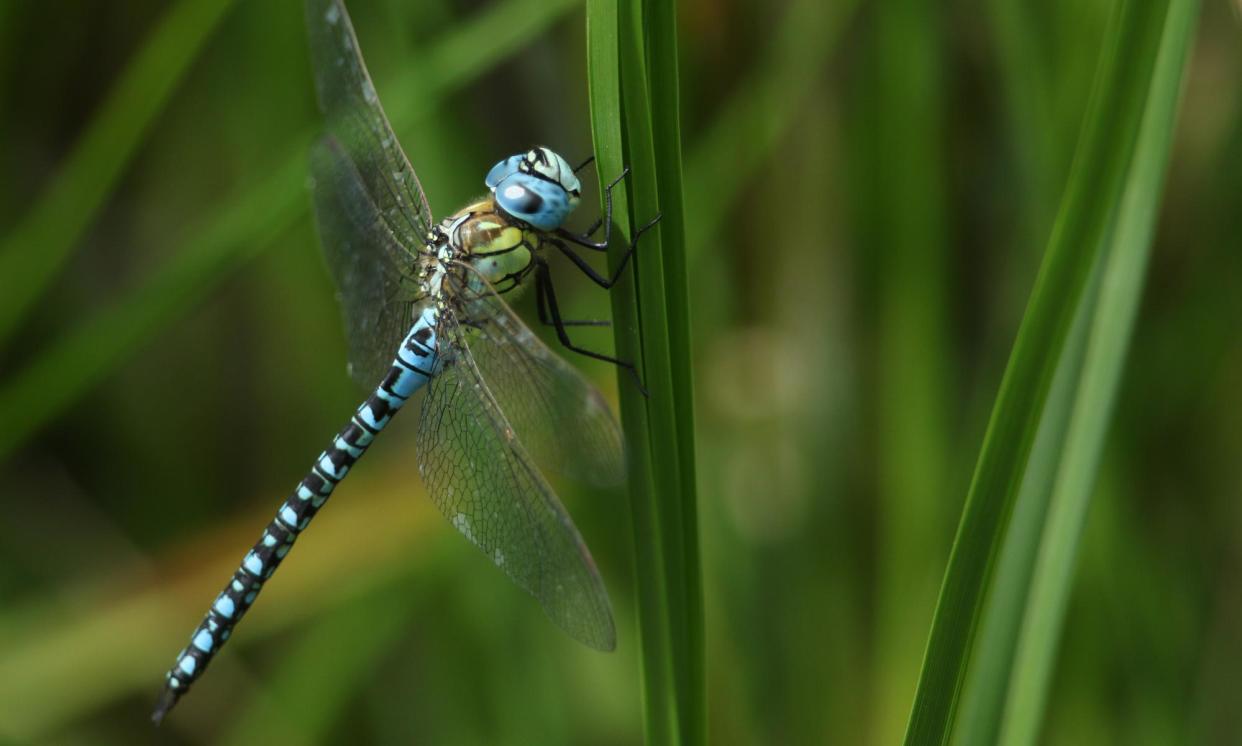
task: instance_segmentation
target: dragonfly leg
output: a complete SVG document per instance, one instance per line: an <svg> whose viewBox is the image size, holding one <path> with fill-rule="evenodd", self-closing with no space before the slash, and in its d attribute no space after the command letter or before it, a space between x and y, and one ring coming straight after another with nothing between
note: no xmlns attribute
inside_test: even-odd
<svg viewBox="0 0 1242 746"><path fill-rule="evenodd" d="M599 229L603 226L604 220L603 216L601 216L594 221L594 222L588 229L581 233L576 235L584 239L588 239L600 230Z"/></svg>
<svg viewBox="0 0 1242 746"><path fill-rule="evenodd" d="M572 234L563 235L558 231L559 238L547 239L552 243L563 253L585 274L598 285L605 289L609 289L615 284L634 253L643 234L661 220L662 215L657 215L637 231L633 240L623 255L620 262L610 278L606 278L597 272L587 261L568 246L561 238L565 238L585 248L596 250L606 250L609 230L605 228L605 240L601 249L595 245L578 241ZM607 225L611 225L610 214Z"/></svg>
<svg viewBox="0 0 1242 746"><path fill-rule="evenodd" d="M604 237L602 242L592 242L589 237L598 229L598 225L591 230L583 234L576 234L559 227L556 231L557 236L590 250L602 252L607 250L610 241L612 221L612 190L630 173L627 166L605 189L605 209L604 214L601 218L604 228ZM650 226L649 224L639 231L639 235ZM659 220L658 215L655 221Z"/></svg>
<svg viewBox="0 0 1242 746"><path fill-rule="evenodd" d="M600 229L604 221L603 216L601 216L585 231L577 235L588 240ZM595 157L593 154L585 159L581 164L574 168L574 173L577 174L595 161Z"/></svg>
<svg viewBox="0 0 1242 746"><path fill-rule="evenodd" d="M548 311L544 293L544 284L537 280L536 283L536 302L538 314L541 323L546 326L554 326L554 322L551 317ZM562 319L561 324L566 327L571 326L591 326L604 327L611 326L610 320L576 320Z"/></svg>
<svg viewBox="0 0 1242 746"><path fill-rule="evenodd" d="M536 278L537 292L546 302L546 309L556 330L558 339L565 348L582 355L613 364L629 372L643 395L648 396L648 392L635 365L630 362L579 347L570 339L566 326L561 317L548 265L542 261L538 263Z"/></svg>
<svg viewBox="0 0 1242 746"><path fill-rule="evenodd" d="M582 257L561 241L552 238L551 242L564 254L589 278L600 287L604 289L611 289L615 284L624 270L635 250L633 244L627 249L616 269L610 277L603 276L596 270Z"/></svg>

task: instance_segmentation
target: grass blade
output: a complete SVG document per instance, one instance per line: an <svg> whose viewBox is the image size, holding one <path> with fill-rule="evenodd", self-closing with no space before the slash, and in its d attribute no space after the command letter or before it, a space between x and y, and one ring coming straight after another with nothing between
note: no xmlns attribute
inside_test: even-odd
<svg viewBox="0 0 1242 746"><path fill-rule="evenodd" d="M935 603L950 517L945 509L953 454L948 403L956 351L948 307L952 277L947 238L946 100L946 67L941 9L923 0L891 0L876 7L869 61L857 90L862 118L857 126L868 155L856 165L861 241L867 243L876 274L874 293L874 413L877 468L876 517L875 668L871 725L876 743L894 743L901 739L904 715L913 695L921 652Z"/></svg>
<svg viewBox="0 0 1242 746"><path fill-rule="evenodd" d="M1165 24L1133 160L1116 219L1102 256L1102 280L1092 301L1090 325L1082 339L1084 362L1071 406L1069 422L1036 561L1004 713L1001 744L1033 744L1038 734L1077 556L1078 545L1137 312L1175 124L1185 63L1189 57L1198 10L1198 0L1172 2Z"/></svg>
<svg viewBox="0 0 1242 746"><path fill-rule="evenodd" d="M0 295L0 347L7 340L65 262L79 238L101 208L145 134L209 36L234 0L183 0L168 10L122 75L65 162L55 180L18 224L0 242L0 276L11 280Z"/></svg>
<svg viewBox="0 0 1242 746"><path fill-rule="evenodd" d="M646 16L642 2L588 2L588 56L593 133L601 187L627 164L632 169L625 200L614 199L615 228L627 238L661 210L663 222L643 235L631 272L612 292L616 348L620 355L639 361L649 398L623 379L620 406L630 448L630 485L648 743L702 743L704 738L703 624L694 481L693 411L689 359L689 322L685 268L675 33L671 7ZM615 269L621 250L615 247L609 259Z"/></svg>
<svg viewBox="0 0 1242 746"><path fill-rule="evenodd" d="M659 539L659 512L654 500L655 493L648 412L639 395L637 400L629 382L622 379L620 388L621 416L627 442L632 529L634 540L636 599L640 640L646 739L649 744L674 743L678 726L671 661L671 632L668 626L667 592L665 588L663 547ZM616 0L587 0L588 70L593 142L601 189L612 175L625 169L625 151L623 139L619 41L621 20ZM623 276L611 291L612 315L617 354L624 359L641 360L641 326L635 295L637 264L641 257L635 257L635 268ZM613 195L613 229L628 242L632 236L628 189L616 189Z"/></svg>
<svg viewBox="0 0 1242 746"><path fill-rule="evenodd" d="M1001 385L959 527L941 591L906 738L910 744L946 743L954 734L961 696L987 609L986 603L1024 479L1049 485L1055 474L1047 469L1033 470L1033 448L1043 417L1051 411L1049 394L1057 368L1073 354L1072 322L1090 305L1090 276L1107 249L1133 171L1139 134L1155 80L1165 80L1156 74L1156 62L1172 5L1192 0L1157 2L1122 0L1117 4L1102 49L1100 66L1070 180L1046 254ZM1090 404L1098 414L1098 401ZM1109 275L1099 279L1108 285Z"/></svg>
<svg viewBox="0 0 1242 746"><path fill-rule="evenodd" d="M661 501L672 516L666 525L675 526L670 545L666 558L678 558L667 569L668 585L680 623L674 652L679 680L679 719L682 744L706 743L705 652L702 579L695 470L693 362L686 249L686 226L683 189L676 12L675 2L645 2L645 20L639 27L646 32L654 170L661 219L660 232L665 294L659 301L667 317L668 339L663 351L669 356L671 400L663 399L672 409L663 413L668 422L677 460L677 482L668 484Z"/></svg>

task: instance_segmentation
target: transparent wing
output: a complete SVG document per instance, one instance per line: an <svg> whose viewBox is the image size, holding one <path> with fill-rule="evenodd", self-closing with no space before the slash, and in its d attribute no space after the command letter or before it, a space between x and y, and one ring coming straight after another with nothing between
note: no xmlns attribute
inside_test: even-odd
<svg viewBox="0 0 1242 746"><path fill-rule="evenodd" d="M591 555L561 503L529 457L481 375L467 347L462 344L463 331L451 309L442 312L438 337L442 371L430 381L419 424L418 453L420 472L431 497L452 524L521 587L538 599L550 619L574 638L596 649L611 650L615 647L615 630L607 595Z"/></svg>
<svg viewBox="0 0 1242 746"><path fill-rule="evenodd" d="M600 486L617 485L624 477L623 437L617 422L602 394L562 357L553 352L524 324L478 272L466 264L459 264L462 274L450 273L445 280L467 286L451 288L460 298L467 298L464 323L473 332L466 335L466 341L484 381L522 442L540 466L582 482Z"/></svg>
<svg viewBox="0 0 1242 746"><path fill-rule="evenodd" d="M363 187L388 230L407 249L415 250L422 245L434 222L422 188L385 115L362 58L349 16L341 0L305 0L310 50L320 106L325 115L327 132L339 142L345 155L355 166Z"/></svg>
<svg viewBox="0 0 1242 746"><path fill-rule="evenodd" d="M312 190L318 227L326 261L337 287L347 328L350 376L362 386L374 386L388 370L395 352L412 323L411 302L414 281L409 275L415 260L400 244L381 218L353 162L348 159L339 142L329 136L314 146L311 153Z"/></svg>

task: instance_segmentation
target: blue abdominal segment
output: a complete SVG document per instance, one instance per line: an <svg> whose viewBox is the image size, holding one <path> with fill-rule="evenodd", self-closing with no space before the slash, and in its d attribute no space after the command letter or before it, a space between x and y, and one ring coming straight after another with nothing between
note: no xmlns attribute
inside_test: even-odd
<svg viewBox="0 0 1242 746"><path fill-rule="evenodd" d="M428 306L418 317L402 344L389 372L380 385L358 409L347 425L333 438L331 446L323 452L292 494L282 505L198 626L166 675L166 686L152 717L158 724L205 669L238 622L254 602L264 582L272 575L295 541L349 470L391 418L417 390L426 384L436 370L436 310Z"/></svg>

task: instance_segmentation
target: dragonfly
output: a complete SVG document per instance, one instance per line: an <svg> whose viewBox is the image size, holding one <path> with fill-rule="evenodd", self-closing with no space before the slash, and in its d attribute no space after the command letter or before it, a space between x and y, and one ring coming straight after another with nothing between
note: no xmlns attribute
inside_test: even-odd
<svg viewBox="0 0 1242 746"><path fill-rule="evenodd" d="M513 581L537 599L549 619L575 639L603 652L615 649L616 637L609 599L592 555L539 465L594 485L614 485L625 478L622 431L602 395L572 366L546 346L512 311L504 298L534 283L539 320L555 328L558 341L569 350L618 365L642 385L634 364L575 345L567 327L604 322L566 320L560 313L546 258L554 252L565 256L599 286L610 289L626 266L642 233L658 221L659 215L636 232L612 275L599 274L578 251L606 252L611 238L612 192L628 169L604 189L605 214L582 234L562 227L582 196L577 169L548 147L536 147L498 162L485 177L486 196L436 223L422 188L385 115L361 55L351 21L341 0L306 0L306 14L317 96L326 121L325 134L311 151L312 194L322 249L339 292L348 338L349 373L357 381L374 388L277 511L174 660L152 718L158 724L203 673L308 524L389 421L418 390L426 388L416 439L418 471L427 491L449 522ZM603 224L603 241L592 241Z"/></svg>

